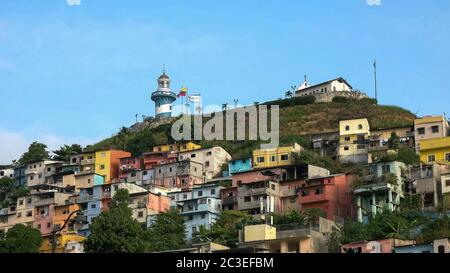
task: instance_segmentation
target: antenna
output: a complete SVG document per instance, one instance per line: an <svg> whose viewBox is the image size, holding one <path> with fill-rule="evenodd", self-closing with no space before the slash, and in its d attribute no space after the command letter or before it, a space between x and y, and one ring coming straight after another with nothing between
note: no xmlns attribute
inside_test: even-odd
<svg viewBox="0 0 450 273"><path fill-rule="evenodd" d="M163 65L163 74L165 75L166 70L165 65L164 63Z"/></svg>
<svg viewBox="0 0 450 273"><path fill-rule="evenodd" d="M376 61L375 59L373 64L374 70L374 83L375 87L374 85L375 89L375 99L378 100L378 96L377 83L377 70Z"/></svg>
<svg viewBox="0 0 450 273"><path fill-rule="evenodd" d="M236 110L237 106L237 105L239 101L239 99L234 99L234 107Z"/></svg>

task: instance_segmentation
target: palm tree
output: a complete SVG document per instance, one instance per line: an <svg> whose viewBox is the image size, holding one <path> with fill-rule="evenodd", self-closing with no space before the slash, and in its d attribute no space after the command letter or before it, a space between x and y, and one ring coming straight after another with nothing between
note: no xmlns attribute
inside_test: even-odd
<svg viewBox="0 0 450 273"><path fill-rule="evenodd" d="M222 106L222 110L224 111L228 109L228 103L224 103Z"/></svg>
<svg viewBox="0 0 450 273"><path fill-rule="evenodd" d="M285 97L288 98L292 98L293 94L290 90L286 92L285 93Z"/></svg>

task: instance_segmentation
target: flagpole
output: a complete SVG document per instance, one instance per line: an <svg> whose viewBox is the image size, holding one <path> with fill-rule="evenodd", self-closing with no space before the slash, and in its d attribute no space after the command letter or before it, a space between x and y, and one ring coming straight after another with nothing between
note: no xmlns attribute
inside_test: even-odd
<svg viewBox="0 0 450 273"><path fill-rule="evenodd" d="M376 60L375 60L373 64L374 66L374 75L375 91L375 99L378 100L378 96L377 92L378 94L377 87L377 75Z"/></svg>

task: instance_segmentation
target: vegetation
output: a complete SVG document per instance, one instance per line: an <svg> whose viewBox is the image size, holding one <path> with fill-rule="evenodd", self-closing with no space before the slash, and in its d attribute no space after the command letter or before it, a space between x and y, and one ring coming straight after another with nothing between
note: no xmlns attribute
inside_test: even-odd
<svg viewBox="0 0 450 273"><path fill-rule="evenodd" d="M30 191L27 187L20 186L16 186L15 181L12 179L8 177L4 177L0 179L0 208L8 207L10 203L16 200L17 200L17 198L29 195Z"/></svg>
<svg viewBox="0 0 450 273"><path fill-rule="evenodd" d="M357 174L362 172L362 168L360 165L352 163L342 163L338 160L334 160L328 156L321 156L309 150L305 150L298 155L295 155L294 160L295 163L305 163L313 165L324 168L330 170L331 174L346 173L357 173Z"/></svg>
<svg viewBox="0 0 450 273"><path fill-rule="evenodd" d="M319 217L326 218L326 213L320 209L315 208L311 209L306 209L301 211L294 209L290 210L287 214L273 214L274 220L274 225L298 224L307 226L311 224L318 223Z"/></svg>
<svg viewBox="0 0 450 273"><path fill-rule="evenodd" d="M0 234L0 253L38 253L43 241L43 239L39 230L21 224L17 224L10 228L7 233Z"/></svg>
<svg viewBox="0 0 450 273"><path fill-rule="evenodd" d="M18 161L19 164L24 165L22 164L27 164L31 162L37 161L50 158L49 153L47 150L47 146L44 144L37 142L33 142L29 147L27 152L24 153Z"/></svg>
<svg viewBox="0 0 450 273"><path fill-rule="evenodd" d="M140 252L142 249L142 244L141 239L143 236L143 231L141 225L136 220L132 218L132 211L128 206L128 199L129 195L127 190L120 189L114 196L110 210L102 213L97 217L95 218L90 226L91 233L85 242L85 251L88 253L129 253Z"/></svg>
<svg viewBox="0 0 450 273"><path fill-rule="evenodd" d="M144 236L144 241L148 242L147 250L152 251L163 251L167 250L180 249L186 245L185 240L185 226L184 219L180 212L176 210L169 210L168 212L156 215L156 219L149 229L146 232Z"/></svg>
<svg viewBox="0 0 450 273"><path fill-rule="evenodd" d="M70 157L78 154L82 153L82 148L80 145L76 144L71 144L73 145L65 145L59 148L61 149L52 152L55 154L52 159L59 161L69 162L70 161Z"/></svg>
<svg viewBox="0 0 450 273"><path fill-rule="evenodd" d="M228 247L233 248L237 247L239 240L239 230L242 230L246 224L252 223L254 221L251 216L244 212L240 211L223 211L220 216L210 229L207 229L203 227L197 232L193 236L193 241L198 243L201 242L213 242L228 246Z"/></svg>

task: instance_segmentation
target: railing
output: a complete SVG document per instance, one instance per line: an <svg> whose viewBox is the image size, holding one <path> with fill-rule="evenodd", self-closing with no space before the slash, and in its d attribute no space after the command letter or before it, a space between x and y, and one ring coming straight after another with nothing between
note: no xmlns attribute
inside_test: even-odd
<svg viewBox="0 0 450 273"><path fill-rule="evenodd" d="M237 196L228 196L223 199L223 203L224 205L235 204L237 201Z"/></svg>
<svg viewBox="0 0 450 273"><path fill-rule="evenodd" d="M95 158L91 158L93 159L85 159L81 160L81 165L86 165L95 164Z"/></svg>
<svg viewBox="0 0 450 273"><path fill-rule="evenodd" d="M77 200L78 203L85 202L89 202L94 200L93 195L82 195L78 197Z"/></svg>
<svg viewBox="0 0 450 273"><path fill-rule="evenodd" d="M54 198L47 198L49 199L44 199L37 201L34 202L34 206L36 207L39 206L43 206L52 204L56 203Z"/></svg>

